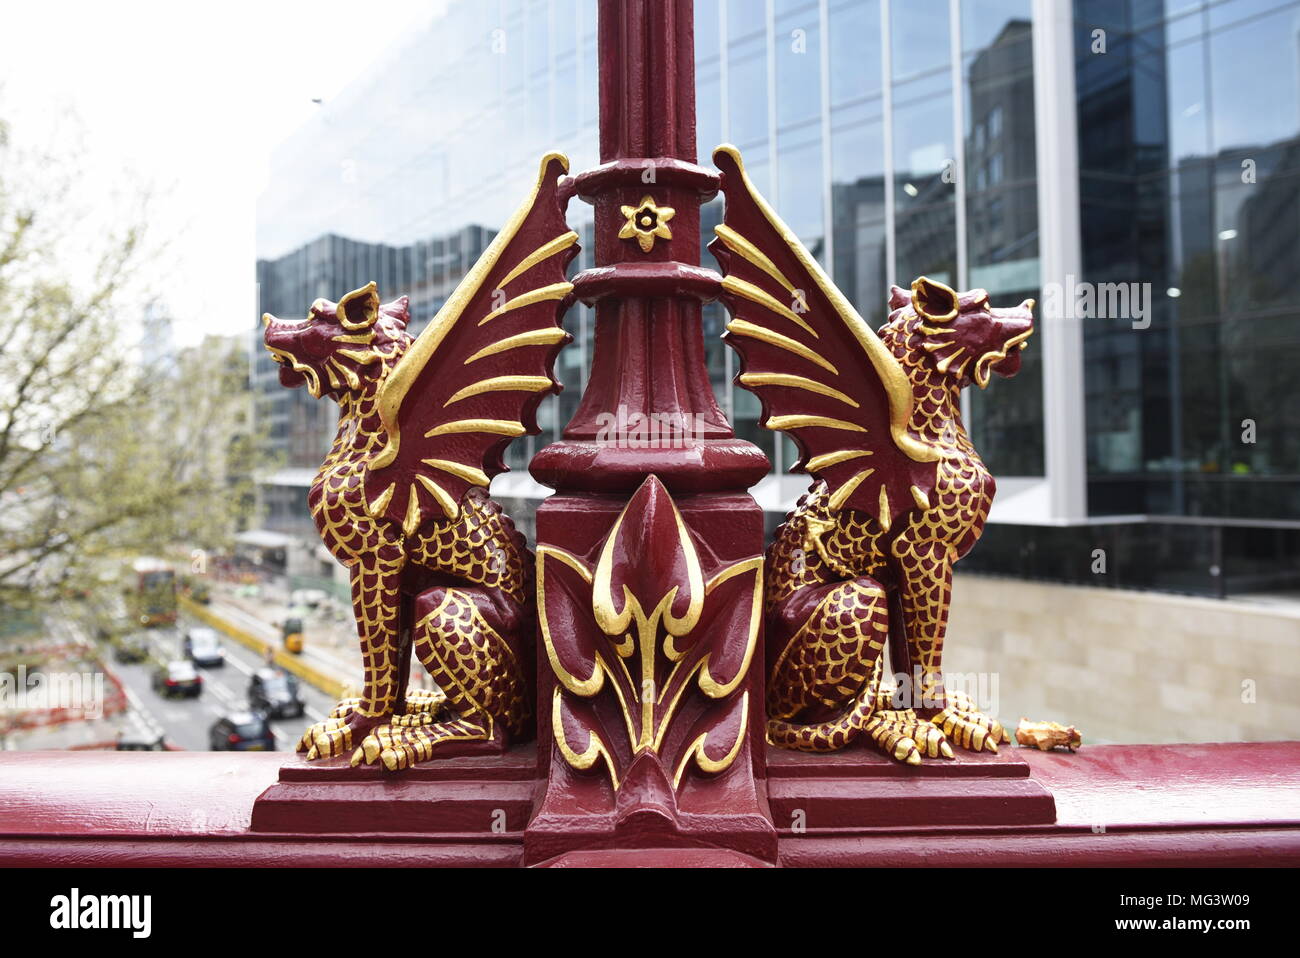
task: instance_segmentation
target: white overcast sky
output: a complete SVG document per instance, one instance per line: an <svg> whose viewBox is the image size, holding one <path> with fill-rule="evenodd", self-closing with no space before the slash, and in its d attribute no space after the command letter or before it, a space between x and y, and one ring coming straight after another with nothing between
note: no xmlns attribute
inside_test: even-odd
<svg viewBox="0 0 1300 958"><path fill-rule="evenodd" d="M175 318L177 344L193 343L206 334L249 330L255 309L254 205L265 183L270 151L317 108L312 98L330 99L407 30L420 27L442 11L447 0L225 0L219 4L153 0L0 0L0 115L10 123L14 141L48 149L54 120L71 112L83 132L83 185L93 197L95 189L110 189L129 172L156 190L154 234L169 240L168 262L156 266L164 300Z"/></svg>

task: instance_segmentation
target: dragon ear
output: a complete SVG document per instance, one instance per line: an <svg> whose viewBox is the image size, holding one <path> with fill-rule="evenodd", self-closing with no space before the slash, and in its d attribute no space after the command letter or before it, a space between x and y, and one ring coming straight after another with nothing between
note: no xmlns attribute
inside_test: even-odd
<svg viewBox="0 0 1300 958"><path fill-rule="evenodd" d="M911 284L912 292L911 301L916 314L933 323L947 323L956 317L959 309L959 299L957 293L945 284L932 280L927 277L920 277Z"/></svg>
<svg viewBox="0 0 1300 958"><path fill-rule="evenodd" d="M405 329L409 321L409 297L403 296L382 307L382 312L388 316L399 328Z"/></svg>
<svg viewBox="0 0 1300 958"><path fill-rule="evenodd" d="M359 330L371 327L378 317L379 303L376 283L372 281L365 286L346 295L338 302L336 313L340 324L347 330Z"/></svg>
<svg viewBox="0 0 1300 958"><path fill-rule="evenodd" d="M911 302L911 297L908 291L895 285L892 285L888 304L891 311L901 308L907 305Z"/></svg>

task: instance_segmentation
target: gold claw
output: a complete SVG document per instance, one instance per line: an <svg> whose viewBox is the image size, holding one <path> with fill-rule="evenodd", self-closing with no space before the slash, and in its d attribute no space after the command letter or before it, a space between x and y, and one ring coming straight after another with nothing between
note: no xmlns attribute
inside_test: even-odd
<svg viewBox="0 0 1300 958"><path fill-rule="evenodd" d="M943 757L949 759L955 758L954 752L946 740L940 743L940 752Z"/></svg>

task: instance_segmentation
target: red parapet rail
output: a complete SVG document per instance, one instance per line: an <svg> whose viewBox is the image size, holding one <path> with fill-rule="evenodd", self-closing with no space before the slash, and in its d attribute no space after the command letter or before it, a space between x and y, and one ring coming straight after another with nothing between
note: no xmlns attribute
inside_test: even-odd
<svg viewBox="0 0 1300 958"><path fill-rule="evenodd" d="M461 758L419 767L395 780L374 769L362 776L308 766L300 757L280 754L40 752L0 754L0 866L243 866L454 865L513 866L523 863L523 828L531 811L536 778L535 749L524 747L501 759ZM1185 866L1300 865L1300 742L1195 745L1096 746L1074 754L1010 749L1055 800L1055 822L1029 825L904 824L819 829L814 814L803 832L782 819L782 790L804 773L773 755L768 786L779 837L779 864L791 866ZM661 864L760 864L735 853L706 846L676 851L650 848L581 851L582 864L634 863L651 857ZM797 790L844 812L857 802L847 770L826 766ZM394 808L420 803L421 823L393 817ZM479 808L506 808L506 828L501 831ZM311 788L312 803L295 804L294 788Z"/></svg>

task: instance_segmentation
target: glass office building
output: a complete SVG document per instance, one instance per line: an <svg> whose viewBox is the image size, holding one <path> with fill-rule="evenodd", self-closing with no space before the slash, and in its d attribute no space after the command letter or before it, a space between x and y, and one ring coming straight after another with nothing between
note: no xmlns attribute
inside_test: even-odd
<svg viewBox="0 0 1300 958"><path fill-rule="evenodd" d="M985 287L996 304L1038 299L1039 328L1019 376L970 392L965 415L978 448L999 479L999 495L984 542L963 569L1099 584L1089 569L1095 548L1107 549L1111 568L1102 583L1212 594L1300 587L1300 297L1300 1L1264 0L696 0L696 59L701 163L717 142L737 144L755 181L869 323L883 322L889 284L925 274L963 289ZM562 148L578 171L596 164L595 0L456 0L447 13L378 58L368 74L277 150L270 186L259 207L260 308L288 318L375 278L384 296L411 295L416 330L433 315L528 187L541 152ZM308 535L304 490L333 433L334 406L279 388L274 367L258 348L254 381L265 432L283 463L262 485L268 527ZM705 349L716 392L739 433L765 449L774 471L754 492L775 524L806 486L790 442L759 427L757 400L732 384L735 357L719 340L724 318L717 305L705 309ZM542 435L515 442L493 491L522 515L545 492L525 474L532 453L557 435L577 405L591 353L592 314L580 306L565 320L575 339L558 360L566 391L542 408ZM574 268L591 266L591 208L575 200L569 216L585 247ZM702 213L706 232L721 219L717 200ZM1098 309L1079 309L1089 290Z"/></svg>

